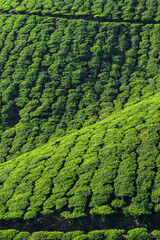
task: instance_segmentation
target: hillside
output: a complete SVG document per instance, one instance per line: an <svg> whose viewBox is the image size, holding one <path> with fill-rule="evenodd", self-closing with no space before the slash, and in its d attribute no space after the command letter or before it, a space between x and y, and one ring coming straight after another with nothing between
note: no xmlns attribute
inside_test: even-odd
<svg viewBox="0 0 160 240"><path fill-rule="evenodd" d="M1 73L0 88L1 122L0 126L1 136L0 154L1 162L4 162L12 157L31 150L41 144L45 143L49 139L51 135L57 137L74 131L104 119L115 111L119 111L123 109L127 106L132 105L154 94L159 91L159 52L160 46L159 42L160 26L152 24L108 23L103 23L81 20L71 20L31 16L11 16L3 15L1 18L1 38L0 69Z"/></svg>
<svg viewBox="0 0 160 240"><path fill-rule="evenodd" d="M157 106L157 98L143 104L141 103L122 112L120 116L114 115L101 122L54 141L21 156L2 165L3 169L1 173L3 187L1 187L1 202L7 203L7 209L11 210L4 215L8 218L18 218L23 216L29 201L30 203L28 213L23 217L26 219L35 217L43 202L44 208L43 213L53 213L53 208L60 209L67 205L74 212L70 214L68 211L62 212L60 216L73 217L85 216L86 207L90 206L92 214L98 212L101 214L110 214L114 212L106 203L113 198L114 191L118 198L115 202L115 208L124 206L125 202L122 198L127 197L131 197L135 195L135 190L139 190L140 196L152 187L152 180L154 176L153 171L155 168L158 153L157 144L159 140L157 132L159 130L156 118L158 113ZM147 161L148 155L144 156L145 148L152 149L151 160ZM150 178L150 184L146 182L146 177L143 182L142 173ZM142 211L149 213L150 206L149 202L147 210L143 207ZM137 116L144 108L146 110ZM31 206L32 200L29 198L33 199L33 206ZM2 212L2 219L5 218ZM5 214L5 205L3 205ZM8 193L6 199L6 191ZM140 175L138 178L138 171Z"/></svg>
<svg viewBox="0 0 160 240"><path fill-rule="evenodd" d="M43 146L24 154L17 158L1 164L0 178L1 184L0 193L1 211L0 218L3 220L18 219L22 218L26 220L31 219L40 219L49 214L58 217L63 217L72 219L96 214L104 216L111 215L118 212L123 212L127 219L128 215L135 217L138 222L139 216L150 215L155 212L159 212L160 199L159 188L159 131L160 127L159 122L159 106L160 96L157 94L153 96L121 111L121 113L113 114L105 120L75 132L64 137L53 140Z"/></svg>
<svg viewBox="0 0 160 240"><path fill-rule="evenodd" d="M160 119L160 72L159 68L160 60L160 24L159 11L160 7L158 1L128 1L101 0L91 1L67 1L55 0L31 1L1 0L0 5L0 230L15 228L20 231L0 231L0 239L10 239L29 239L31 232L43 230L42 236L33 235L33 239L48 239L47 231L62 231L52 239L112 239L137 239L138 234L142 235L141 239L151 239L151 231L160 229L159 219L160 203L159 157ZM62 233L77 230L82 232L69 235ZM17 238L21 231L27 231L22 238ZM153 232L152 237L159 238L159 232ZM103 229L106 231L94 233L91 231ZM141 233L136 230L137 226L143 228ZM135 227L135 232L129 231Z"/></svg>

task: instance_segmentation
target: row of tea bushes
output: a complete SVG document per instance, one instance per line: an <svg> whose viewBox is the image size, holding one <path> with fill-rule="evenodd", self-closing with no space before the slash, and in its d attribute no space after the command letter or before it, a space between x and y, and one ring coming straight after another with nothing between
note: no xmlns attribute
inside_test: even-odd
<svg viewBox="0 0 160 240"><path fill-rule="evenodd" d="M136 20L147 21L153 21L151 20L159 21L160 19L159 6L160 8L159 2L155 0L151 1L147 0L142 1L138 0L134 1L130 0L123 0L119 2L112 0L95 0L97 1L89 0L85 1L71 0L66 1L62 0L57 0L53 1L49 0L41 0L37 2L33 1L26 1L24 0L20 2L16 1L4 0L0 4L0 8L3 12L18 13L33 13L35 14L40 13L44 15L47 14L60 14L83 15L92 15L96 17L104 17L107 19Z"/></svg>
<svg viewBox="0 0 160 240"><path fill-rule="evenodd" d="M159 230L155 230L150 233L144 228L136 228L131 230L129 230L125 235L125 230L109 229L111 230L98 230L92 231L88 233L84 233L83 231L77 231L69 232L65 233L56 231L50 232L44 231L31 233L27 232L21 232L17 230L12 229L10 230L0 230L0 239L7 240L31 240L29 239L36 240L112 240L120 240L124 239L131 240L144 240L159 239L160 235L160 231Z"/></svg>

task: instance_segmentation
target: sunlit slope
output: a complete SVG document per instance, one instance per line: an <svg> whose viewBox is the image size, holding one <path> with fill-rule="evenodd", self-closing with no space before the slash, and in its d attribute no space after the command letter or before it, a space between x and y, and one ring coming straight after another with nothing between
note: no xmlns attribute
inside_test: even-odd
<svg viewBox="0 0 160 240"><path fill-rule="evenodd" d="M126 215L139 216L160 211L160 169L159 146L160 114L159 110L160 106L160 93L156 95L127 108L120 113L116 113L104 120L89 127L84 128L55 141L50 138L50 142L38 148L0 165L0 219L15 219L19 218L30 219L34 218L39 214L45 215L50 213L67 218L76 218L95 214L104 215L112 214L119 209Z"/></svg>
<svg viewBox="0 0 160 240"><path fill-rule="evenodd" d="M10 16L4 15L0 17L0 134L1 138L0 151L0 158L2 162L19 155L36 147L44 143L52 136L57 137L62 136L66 133L74 132L83 127L88 126L104 119L115 111L120 111L126 107L134 104L159 92L160 86L160 75L159 71L160 55L160 25L147 24L149 25L122 23L102 23L80 20L70 20L45 17L28 16Z"/></svg>
<svg viewBox="0 0 160 240"><path fill-rule="evenodd" d="M87 0L83 1L77 0L41 0L37 1L33 0L27 1L29 0L1 0L0 5L0 10L7 13L40 13L44 15L47 14L57 14L80 15L92 15L96 17L104 17L107 19L115 19L130 20L151 21L153 20L158 21L160 20L160 5L159 1L153 0L123 0L119 1L113 0Z"/></svg>

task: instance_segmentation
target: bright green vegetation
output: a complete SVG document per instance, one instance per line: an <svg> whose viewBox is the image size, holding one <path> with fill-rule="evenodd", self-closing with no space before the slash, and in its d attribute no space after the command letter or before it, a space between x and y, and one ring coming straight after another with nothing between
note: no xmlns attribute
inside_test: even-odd
<svg viewBox="0 0 160 240"><path fill-rule="evenodd" d="M0 230L0 239L7 240L31 240L29 239L36 240L87 240L120 240L124 239L131 240L149 240L153 239L158 240L160 236L160 231L156 230L149 233L148 232L146 228L135 228L137 229L129 230L125 235L125 231L123 230L112 229L108 230L96 230L85 234L83 231L76 231L65 233L56 231L52 232L43 231L31 233L27 232L20 232L16 230L10 229L12 230Z"/></svg>
<svg viewBox="0 0 160 240"><path fill-rule="evenodd" d="M90 232L87 234L83 234L85 233L81 231L67 232L69 233L57 232L47 232L43 231L39 232L35 232L31 234L28 232L20 232L16 230L0 230L0 239L7 240L27 240L31 239L36 240L80 240L118 240L123 239L122 234L126 231L122 230L110 229L112 230L98 230ZM151 238L145 238L147 240Z"/></svg>
<svg viewBox="0 0 160 240"><path fill-rule="evenodd" d="M128 231L126 235L124 235L125 231L123 230L118 230L114 229L108 230L98 230L92 231L86 234L83 233L85 232L79 231L65 233L61 232L47 232L43 231L39 232L35 232L31 234L28 232L20 232L16 230L0 230L0 239L7 240L27 240L31 239L36 240L65 240L120 240L124 239L133 240L145 240L158 239L159 235L159 231L153 231L150 235L147 231L147 229L143 228L139 228L132 230Z"/></svg>
<svg viewBox="0 0 160 240"><path fill-rule="evenodd" d="M59 216L67 218L76 218L87 216L88 213L92 215L109 215L121 209L125 215L131 215L135 217L151 214L153 212L159 212L160 208L160 185L159 178L160 174L159 141L159 133L160 129L159 120L159 108L160 96L159 93L131 106L127 107L119 113L114 113L107 119L55 140L50 139L50 142L18 157L1 164L0 171L0 219L20 219L18 218L30 219L35 218L39 213L43 215L56 212L54 211L58 210Z"/></svg>
<svg viewBox="0 0 160 240"><path fill-rule="evenodd" d="M86 1L72 0L41 0L37 1L19 0L0 0L0 71L0 223L14 222L25 223L52 216L69 221L100 218L105 221L106 216L113 217L118 214L135 219L135 222L152 214L159 214L160 210L160 77L160 24L153 22L160 20L160 1L148 0L104 0ZM98 230L87 233L78 231L65 233L59 232L36 232L32 233L15 230L0 230L0 239L75 239L137 239L160 239L160 232L156 230L149 234L143 227L126 232L122 230ZM69 19L69 15L86 15L104 17L113 21L101 23L97 21ZM55 14L67 14L68 18L56 18ZM117 22L125 19L130 22ZM44 16L48 13L54 16Z"/></svg>
<svg viewBox="0 0 160 240"><path fill-rule="evenodd" d="M27 1L29 0L13 0L15 1L7 0L1 0L0 5L0 10L11 13L13 12L20 13L41 13L44 15L48 13L53 14L84 15L92 15L96 17L105 17L109 19L136 20L147 21L153 20L158 21L160 20L160 2L156 0L123 0L119 1L115 0L67 0L41 0L37 1L33 0Z"/></svg>

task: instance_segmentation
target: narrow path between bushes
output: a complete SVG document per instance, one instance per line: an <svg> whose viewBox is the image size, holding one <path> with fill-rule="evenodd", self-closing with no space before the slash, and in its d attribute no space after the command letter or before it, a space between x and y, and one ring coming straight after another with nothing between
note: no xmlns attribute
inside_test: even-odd
<svg viewBox="0 0 160 240"><path fill-rule="evenodd" d="M150 24L160 24L160 21L151 20L149 21L136 20L132 20L114 19L107 19L107 17L95 17L92 15L76 15L66 14L68 15L62 14L55 14L45 13L47 14L38 13L34 14L36 13L22 12L15 12L9 13L1 11L0 10L0 15L9 15L7 16L16 15L34 16L46 17L59 18L61 18L71 20L84 20L97 22L101 22L118 23L124 23L137 24L141 24L145 25Z"/></svg>

